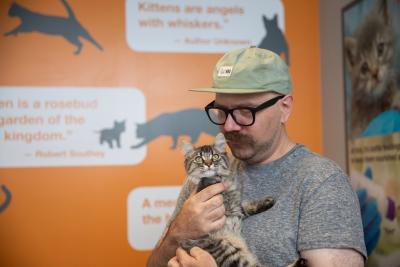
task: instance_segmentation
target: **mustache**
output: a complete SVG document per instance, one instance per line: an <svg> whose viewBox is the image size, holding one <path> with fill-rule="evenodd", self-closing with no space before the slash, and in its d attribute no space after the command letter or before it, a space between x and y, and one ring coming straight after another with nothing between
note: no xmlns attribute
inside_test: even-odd
<svg viewBox="0 0 400 267"><path fill-rule="evenodd" d="M251 137L244 135L241 134L237 132L229 132L224 134L226 140L229 141L238 141L246 143L253 143L253 139Z"/></svg>

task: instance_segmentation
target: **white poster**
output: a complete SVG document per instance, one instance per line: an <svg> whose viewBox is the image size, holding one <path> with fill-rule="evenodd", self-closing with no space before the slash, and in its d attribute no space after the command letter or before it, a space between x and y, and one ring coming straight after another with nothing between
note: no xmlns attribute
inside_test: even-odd
<svg viewBox="0 0 400 267"><path fill-rule="evenodd" d="M153 52L180 52L203 53L222 53L234 49L254 45L265 48L271 48L271 43L276 43L282 40L284 29L284 7L280 0L257 1L227 0L189 0L185 1L169 0L158 1L126 0L126 31L128 44L134 51ZM272 44L279 47L279 44Z"/></svg>
<svg viewBox="0 0 400 267"><path fill-rule="evenodd" d="M175 207L177 198L181 188L180 186L160 186L156 187L143 187L137 188L130 192L127 200L128 224L128 239L130 246L136 250L150 250L154 248L172 214Z"/></svg>
<svg viewBox="0 0 400 267"><path fill-rule="evenodd" d="M139 163L145 158L146 152L145 145L139 149L131 149L132 145L137 143L135 131L136 124L145 122L145 98L141 91L133 88L117 88L41 87L0 87L0 167L29 167L107 165L130 165Z"/></svg>

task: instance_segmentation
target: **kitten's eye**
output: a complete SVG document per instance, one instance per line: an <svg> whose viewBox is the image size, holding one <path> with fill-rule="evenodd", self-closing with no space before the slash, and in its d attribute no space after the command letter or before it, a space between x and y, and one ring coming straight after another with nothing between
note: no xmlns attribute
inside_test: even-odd
<svg viewBox="0 0 400 267"><path fill-rule="evenodd" d="M197 163L202 163L203 161L202 157L200 156L196 156L198 157L195 157L194 161Z"/></svg>
<svg viewBox="0 0 400 267"><path fill-rule="evenodd" d="M213 154L212 159L214 161L216 161L220 159L220 156L217 154Z"/></svg>
<svg viewBox="0 0 400 267"><path fill-rule="evenodd" d="M361 70L362 74L366 74L369 70L368 64L365 62L364 62L361 67Z"/></svg>
<svg viewBox="0 0 400 267"><path fill-rule="evenodd" d="M385 46L383 42L380 42L377 47L378 56L381 56L383 54L384 48Z"/></svg>

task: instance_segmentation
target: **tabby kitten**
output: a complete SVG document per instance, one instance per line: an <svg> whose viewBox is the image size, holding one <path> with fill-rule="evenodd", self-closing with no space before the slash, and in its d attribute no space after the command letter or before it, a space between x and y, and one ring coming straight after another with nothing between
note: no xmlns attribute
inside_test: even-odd
<svg viewBox="0 0 400 267"><path fill-rule="evenodd" d="M248 203L242 203L240 191L238 189L238 184L235 177L231 172L229 159L225 149L226 142L224 136L220 133L216 137L214 145L207 145L195 148L189 143L183 141L183 150L185 154L185 167L189 180L196 185L197 192L212 184L227 181L231 182L229 188L222 193L224 201L226 220L224 227L201 238L196 240L185 240L180 244L184 249L189 250L195 245L209 252L214 258L218 266L223 267L238 267L242 266L257 267L265 266L259 262L254 254L251 253L244 240L240 235L241 229L241 220L247 217L267 210L274 205L274 200L269 197Z"/></svg>
<svg viewBox="0 0 400 267"><path fill-rule="evenodd" d="M367 126L369 122L381 112L394 108L400 109L400 93L396 78L396 74L394 70L395 46L395 34L388 11L387 0L379 0L373 11L365 18L357 29L353 36L346 37L344 46L345 54L345 58L350 74L352 86L351 137L358 137Z"/></svg>

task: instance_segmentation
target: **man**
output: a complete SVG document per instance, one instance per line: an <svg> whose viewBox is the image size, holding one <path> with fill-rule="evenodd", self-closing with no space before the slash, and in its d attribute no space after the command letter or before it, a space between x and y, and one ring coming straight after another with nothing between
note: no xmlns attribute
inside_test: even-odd
<svg viewBox="0 0 400 267"><path fill-rule="evenodd" d="M235 158L245 162L245 178L242 184L242 196L244 200L256 199L266 196L272 196L277 203L269 210L245 219L242 225L242 233L249 247L261 262L269 266L287 266L301 256L308 261L309 266L363 266L366 256L360 212L357 197L352 189L347 176L332 162L310 151L302 145L294 143L288 136L285 127L292 110L291 81L286 64L274 52L253 47L231 51L219 60L214 70L213 87L192 90L216 93L215 101L206 106L206 110L212 122L219 125ZM210 254L199 248L194 248L188 253L179 247L179 240L200 237L223 226L225 219L222 195L225 185L220 183L208 187L196 194L188 192L188 185L184 185L178 201L177 207L165 232L149 259L148 266L194 266L211 267L216 265Z"/></svg>

